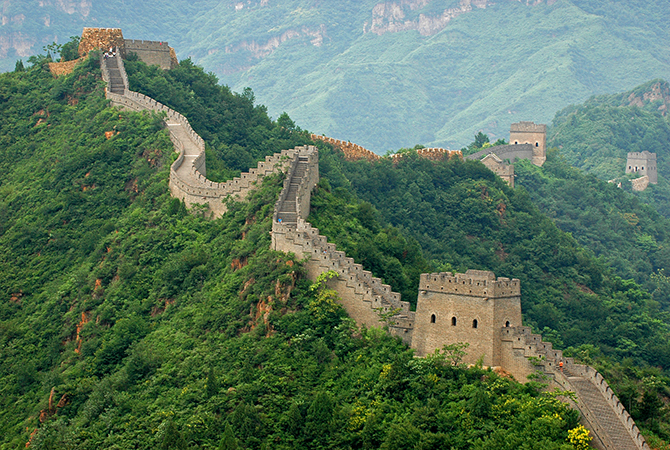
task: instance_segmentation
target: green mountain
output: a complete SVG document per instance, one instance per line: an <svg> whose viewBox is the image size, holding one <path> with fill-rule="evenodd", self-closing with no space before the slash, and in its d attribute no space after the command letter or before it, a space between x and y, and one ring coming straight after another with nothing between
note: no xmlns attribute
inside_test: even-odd
<svg viewBox="0 0 670 450"><path fill-rule="evenodd" d="M601 179L623 181L622 187L627 190L632 189L624 177L627 153L647 151L657 154L658 184L649 186L645 191L636 193L640 199L654 207L657 211L666 217L670 217L670 185L668 179L670 172L670 155L667 150L670 139L670 122L667 113L670 102L670 88L667 82L662 80L653 80L625 93L593 97L581 105L572 105L557 113L552 125L548 131L548 144L558 147L568 163L594 175Z"/></svg>
<svg viewBox="0 0 670 450"><path fill-rule="evenodd" d="M580 449L574 436L579 417L533 383L522 386L492 371L459 366L458 348L419 360L397 340L376 329L358 329L337 304L337 293L306 280L300 260L269 250L272 208L284 180L270 176L246 202L229 204L229 212L216 221L190 214L167 191L168 168L175 156L160 116L117 111L105 102L95 57L86 61L71 75L55 79L44 69L45 56L26 69L0 75L0 108L6 120L0 124L0 268L0 405L0 448L119 448L517 448ZM330 145L319 143L321 183L314 194L310 220L333 242L413 303L419 273L440 270L484 269L521 280L524 321L568 353L599 367L650 439L670 439L667 411L669 351L668 280L663 273L649 274L665 265L667 222L630 194L578 173L552 153L544 169L519 164L522 188L513 190L476 161L428 161L411 151L395 161L347 161ZM186 114L196 131L207 140L208 173L225 181L268 154L310 141L286 114L272 122L249 90L237 95L187 60L168 73L132 60L126 63L131 86ZM626 272L625 264L650 258L652 267L639 264ZM560 207L545 200L553 196L565 198ZM581 208L585 214L560 221ZM573 236L559 229L574 224ZM547 217L536 207L557 212ZM591 203L575 200L593 195ZM589 217L607 216L601 223Z"/></svg>
<svg viewBox="0 0 670 450"><path fill-rule="evenodd" d="M284 111L310 131L358 143L379 153L420 144L461 148L481 129L494 139L507 137L510 123L526 120L548 123L557 110L597 94L620 92L654 78L670 79L670 12L664 0L643 2L606 0L541 0L532 2L473 0L416 0L397 2L349 2L293 0L277 4L263 0L218 2L212 0L160 2L90 1L78 3L9 0L3 7L0 47L1 67L9 71L17 57L25 58L53 40L62 43L86 26L121 27L128 38L168 40L181 58L188 57L218 75L222 81L240 92L249 85L274 118Z"/></svg>
<svg viewBox="0 0 670 450"><path fill-rule="evenodd" d="M0 125L0 215L0 393L0 449L38 449L157 448L389 448L495 448L532 442L534 448L569 450L579 447L578 417L553 395L540 393L536 384L521 385L482 367L467 369L460 365L458 349L419 360L401 342L378 329L358 329L337 303L336 293L305 279L300 260L269 250L272 209L282 185L282 176L270 176L245 203L230 203L228 213L218 220L207 220L190 213L168 191L169 166L176 156L160 115L124 112L109 107L104 97L96 56L78 66L72 75L54 79L39 61L29 69L0 75L0 109L5 118ZM196 118L222 114L237 117L237 132L272 152L272 145L304 140L306 134L270 121L248 93L237 95L215 84L216 79L186 62L170 73L161 73L135 62L131 76L157 88L168 101L177 102L185 91L192 94L185 106L196 106L193 121L200 134L208 131ZM380 225L376 210L351 197L357 216L369 229L400 235L398 230ZM225 126L219 134L212 130L213 154L221 150L220 164L233 173L224 151L230 146ZM391 250L372 246L393 267ZM324 159L324 169L341 161L334 153ZM415 262L421 263L420 252L414 244ZM411 246L411 238L396 239Z"/></svg>

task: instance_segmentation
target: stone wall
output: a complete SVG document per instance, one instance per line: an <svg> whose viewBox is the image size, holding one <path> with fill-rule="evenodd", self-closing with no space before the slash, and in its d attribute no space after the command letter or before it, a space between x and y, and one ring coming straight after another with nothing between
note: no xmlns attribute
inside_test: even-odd
<svg viewBox="0 0 670 450"><path fill-rule="evenodd" d="M642 152L629 152L627 155L627 160L625 173L636 173L648 177L647 183L657 184L657 154L646 151Z"/></svg>
<svg viewBox="0 0 670 450"><path fill-rule="evenodd" d="M52 74L57 77L60 76L67 75L73 72L74 68L83 58L80 58L75 60L62 62L55 62L49 63L49 69Z"/></svg>
<svg viewBox="0 0 670 450"><path fill-rule="evenodd" d="M518 279L496 278L492 272L469 270L464 274L441 273L421 274L415 319L415 326L412 347L416 349L419 356L424 356L446 345L461 342L469 345L465 362L473 365L481 357L485 366L501 366L501 361L498 331L501 327L512 327L521 326L520 284Z"/></svg>
<svg viewBox="0 0 670 450"><path fill-rule="evenodd" d="M225 198L231 197L242 201L251 190L255 188L257 182L267 175L284 170L289 158L298 152L296 150L285 150L280 153L266 157L265 161L260 161L256 168L224 183L219 183L208 180L205 175L205 145L203 140L191 127L186 117L181 114L145 95L126 89L124 96L107 91L107 97L116 106L135 111L152 111L165 114L167 127L176 152L180 154L177 160L171 165L169 187L172 195L181 200L189 207L209 203L209 210L213 217L219 217L226 212ZM188 146L191 151L195 149L197 156L186 171L180 170L185 160L184 156ZM104 79L109 80L109 74L104 58L100 60ZM120 59L119 66L126 87L127 85L127 76Z"/></svg>
<svg viewBox="0 0 670 450"><path fill-rule="evenodd" d="M441 148L424 148L416 150L418 156L427 159L435 161L439 161L449 159L452 157L462 157L462 154L460 150L452 150ZM391 155L394 161L395 161L405 156L405 153L399 153Z"/></svg>
<svg viewBox="0 0 670 450"><path fill-rule="evenodd" d="M600 374L590 367L576 364L521 324L520 283L517 279L498 278L491 272L470 270L464 274L439 273L421 275L416 313L410 311L408 302L401 301L400 295L340 251L305 220L308 215L311 192L318 181L318 153L315 147L300 147L269 156L248 173L226 183L213 183L204 176L204 142L191 128L185 117L148 97L125 89L124 95L106 92L113 103L136 111L149 110L164 113L173 143L180 155L171 168L170 189L173 195L187 202L200 203L211 194L213 199L230 194L243 199L258 180L269 173L284 171L288 174L275 207L272 231L272 246L275 250L293 253L305 259L308 276L314 281L323 271L334 270L339 276L329 282L336 289L348 314L360 325L380 326L380 313L393 313L388 323L389 331L417 350L417 354L424 355L447 344L465 342L470 344L465 362L473 362L481 357L485 365L500 367L520 381L525 381L529 375L540 372L546 376L550 385L577 392L578 402L572 404L582 412L583 421L595 436L596 447L603 449L649 449L633 421ZM285 202L294 202L298 218L296 223L290 226L278 220L280 206ZM196 152L186 176L181 175L187 149ZM110 73L103 59L103 77L110 80ZM119 70L126 86L127 79L120 62ZM621 446L622 439L632 444ZM603 414L612 416L603 421Z"/></svg>
<svg viewBox="0 0 670 450"><path fill-rule="evenodd" d="M513 189L514 185L514 166L510 164L504 162L494 153L490 153L484 157L481 161L487 168L495 173L502 179L508 183Z"/></svg>
<svg viewBox="0 0 670 450"><path fill-rule="evenodd" d="M100 49L107 50L111 47L116 47L120 49L124 48L124 40L122 30L118 28L90 28L86 27L83 30L79 46L79 53L81 57L86 57L91 50Z"/></svg>
<svg viewBox="0 0 670 450"><path fill-rule="evenodd" d="M133 52L138 55L139 59L149 65L157 65L165 70L169 70L175 66L172 56L175 52L168 46L168 42L124 39L124 43L123 56L126 57Z"/></svg>
<svg viewBox="0 0 670 450"><path fill-rule="evenodd" d="M636 179L632 179L631 182L633 192L634 191L639 191L637 192L643 191L647 188L650 183L649 177L645 175L645 176Z"/></svg>
<svg viewBox="0 0 670 450"><path fill-rule="evenodd" d="M319 140L330 143L335 147L342 150L347 160L355 160L366 159L371 161L380 159L380 156L356 144L352 144L351 142L347 142L323 136L312 134L311 137L312 140Z"/></svg>
<svg viewBox="0 0 670 450"><path fill-rule="evenodd" d="M479 160L492 153L502 160L508 160L512 163L519 159L525 159L532 160L534 152L532 144L512 144L510 145L504 145L488 147L473 154L467 155L466 154L465 159L470 160Z"/></svg>
<svg viewBox="0 0 670 450"><path fill-rule="evenodd" d="M518 123L512 123L510 130L510 144L531 144L533 147L533 152L532 163L541 167L546 160L546 125L542 124L536 124L532 122L520 122Z"/></svg>

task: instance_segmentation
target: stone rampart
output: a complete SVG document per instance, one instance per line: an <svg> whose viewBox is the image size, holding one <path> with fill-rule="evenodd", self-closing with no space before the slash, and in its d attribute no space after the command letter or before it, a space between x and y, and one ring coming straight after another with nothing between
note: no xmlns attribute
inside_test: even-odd
<svg viewBox="0 0 670 450"><path fill-rule="evenodd" d="M204 203L211 199L210 207L214 216L226 212L223 200L231 195L242 200L261 178L270 173L285 171L287 176L275 207L272 230L272 249L289 252L305 259L309 278L314 280L322 273L333 269L339 275L328 283L340 294L345 311L360 325L379 326L384 312L393 316L386 318L390 332L425 355L427 342L437 349L445 343L472 342L475 356L490 354L484 361L488 365L498 365L520 381L539 371L546 376L550 385L577 392L578 402L572 405L580 410L584 421L595 436L597 447L604 449L649 448L632 420L600 374L590 367L576 364L532 332L530 328L521 326L520 280L494 277L493 272L470 270L464 274L438 273L421 275L416 314L410 310L409 303L401 300L401 296L341 251L307 221L312 190L318 181L318 153L315 147L299 147L266 157L256 168L226 183L213 183L205 177L204 141L192 129L184 116L146 96L127 89L127 80L121 60L114 74L103 59L102 70L105 81L123 79L124 94L106 92L113 104L137 111L149 110L164 114L170 136L179 155L170 170L170 188L172 195L183 200L188 204ZM295 207L283 210L296 216L296 220L283 222L279 216L281 208L286 205ZM455 333L446 330L457 328L460 316L462 325L469 325ZM612 415L604 422L601 414ZM632 445L620 445L624 440ZM449 320L438 323L437 318Z"/></svg>
<svg viewBox="0 0 670 450"><path fill-rule="evenodd" d="M124 48L124 40L122 30L118 28L93 28L85 27L83 30L78 50L81 57L85 57L91 50L100 49L106 51L113 47L120 49Z"/></svg>
<svg viewBox="0 0 670 450"><path fill-rule="evenodd" d="M629 448L650 449L633 420L600 374L590 366L575 364L574 358L564 357L562 351L553 349L552 344L543 341L541 336L533 333L529 327L503 327L501 331L501 367L520 381L525 381L529 375L542 374L550 388L555 388L576 393L577 402L564 398L572 407L580 411L584 425L590 430L594 440L592 444L597 448L623 450ZM600 394L593 396L594 388ZM608 421L603 419L609 415ZM600 402L599 407L593 406Z"/></svg>
<svg viewBox="0 0 670 450"><path fill-rule="evenodd" d="M389 327L392 333L398 335L407 343L411 341L414 313L410 311L409 303L401 301L401 295L392 291L391 287L348 257L333 244L328 242L326 237L319 234L319 230L305 220L309 213L309 205L310 193L318 181L318 154L313 146L310 153L302 153L293 161L288 169L284 187L275 206L273 221L272 240L273 249L294 254L301 258L305 258L308 277L314 281L322 273L332 270L340 275L329 282L331 287L337 291L347 312L359 325L374 326L381 326L380 313L397 312L389 323ZM295 202L297 219L295 224L280 220L280 209L291 210L284 207L286 202ZM302 162L306 164L306 169L298 174L297 165ZM300 183L295 192L291 188L296 182Z"/></svg>
<svg viewBox="0 0 670 450"><path fill-rule="evenodd" d="M496 279L494 274L489 271L483 271L469 270L465 274L459 273L454 275L450 272L443 273L421 274L420 278L419 291L425 291L456 294L468 297L480 297L484 298L493 297L499 298L516 296L520 296L520 283L518 279L510 279L502 277Z"/></svg>
<svg viewBox="0 0 670 450"><path fill-rule="evenodd" d="M280 223L273 222L273 246L275 250L293 253L298 257L307 258L306 267L309 279L314 280L322 273L332 270L340 275L329 282L329 286L337 291L341 298L343 307L359 326L376 327L384 325L380 318L380 313L397 312L388 325L392 333L399 336L407 343L411 343L414 313L410 311L409 303L402 301L399 293L393 292L390 286L383 283L380 278L375 277L343 252L337 250L335 244L329 243L326 237L319 234L319 230L303 220L298 229L292 230Z"/></svg>
<svg viewBox="0 0 670 450"><path fill-rule="evenodd" d="M250 190L254 188L257 182L267 175L283 170L288 159L298 151L286 150L280 153L266 157L265 161L260 161L256 168L224 183L219 183L208 180L205 175L205 145L203 140L191 127L186 117L157 101L140 93L128 90L127 76L121 59L118 58L118 69L126 87L124 95L107 92L107 97L114 105L135 111L152 111L164 114L167 127L176 150L180 155L171 167L169 186L172 195L185 202L188 207L198 204L208 203L211 214L216 218L226 212L225 199L231 197L240 200L244 199ZM107 82L110 78L106 60L102 57L101 62L103 77ZM193 156L190 162L185 162L190 158L187 153ZM185 163L190 166L183 167Z"/></svg>
<svg viewBox="0 0 670 450"><path fill-rule="evenodd" d="M312 140L320 140L326 142L343 151L346 160L355 160L366 159L371 161L378 160L382 157L364 148L359 145L323 136L312 134L311 137Z"/></svg>
<svg viewBox="0 0 670 450"><path fill-rule="evenodd" d="M512 133L518 132L531 133L546 133L546 124L536 124L532 122L526 121L511 124L510 129Z"/></svg>
<svg viewBox="0 0 670 450"><path fill-rule="evenodd" d="M169 47L167 42L125 39L122 53L125 58L131 53L135 53L138 55L139 59L149 65L157 65L163 69L168 70L174 67L174 61L171 54L171 48Z"/></svg>
<svg viewBox="0 0 670 450"><path fill-rule="evenodd" d="M48 64L50 72L56 77L69 74L73 72L74 68L83 58L79 58L71 61L59 62L53 62Z"/></svg>
<svg viewBox="0 0 670 450"><path fill-rule="evenodd" d="M439 161L449 159L452 157L462 157L462 152L459 150L450 150L442 148L424 148L416 150L417 155L423 158L435 161ZM398 161L403 158L408 154L403 152L401 153L392 154L391 157L394 162Z"/></svg>
<svg viewBox="0 0 670 450"><path fill-rule="evenodd" d="M487 155L493 153L503 161L508 159L512 164L518 159L528 159L532 160L534 152L532 144L512 144L510 145L504 145L488 147L470 155L466 155L464 159L471 160L480 160Z"/></svg>
<svg viewBox="0 0 670 450"><path fill-rule="evenodd" d="M631 180L632 190L635 191L643 191L647 188L650 183L649 177L646 175L639 178Z"/></svg>

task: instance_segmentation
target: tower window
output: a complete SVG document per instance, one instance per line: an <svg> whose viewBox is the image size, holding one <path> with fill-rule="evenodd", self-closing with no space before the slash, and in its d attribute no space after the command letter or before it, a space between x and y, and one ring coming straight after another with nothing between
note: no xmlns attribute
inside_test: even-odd
<svg viewBox="0 0 670 450"><path fill-rule="evenodd" d="M476 328L478 327L478 323L477 319L474 319L472 323L472 328Z"/></svg>
<svg viewBox="0 0 670 450"><path fill-rule="evenodd" d="M430 323L436 323L436 315L434 314L431 315Z"/></svg>
<svg viewBox="0 0 670 450"><path fill-rule="evenodd" d="M452 317L451 321L452 325L452 326L456 326L457 322L457 321L456 317Z"/></svg>
<svg viewBox="0 0 670 450"><path fill-rule="evenodd" d="M518 141L515 141L515 145L518 144Z"/></svg>
<svg viewBox="0 0 670 450"><path fill-rule="evenodd" d="M536 142L535 146L538 147L539 147L539 142Z"/></svg>
<svg viewBox="0 0 670 450"><path fill-rule="evenodd" d="M510 323L511 322L507 321L506 320L505 327L510 327Z"/></svg>

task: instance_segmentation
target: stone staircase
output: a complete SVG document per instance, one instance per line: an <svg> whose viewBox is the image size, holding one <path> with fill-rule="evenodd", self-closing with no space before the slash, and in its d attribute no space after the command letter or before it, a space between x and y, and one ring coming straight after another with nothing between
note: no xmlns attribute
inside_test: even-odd
<svg viewBox="0 0 670 450"><path fill-rule="evenodd" d="M411 340L415 312L410 311L409 302L403 302L399 293L393 292L390 286L383 283L381 279L375 277L343 252L337 250L335 244L328 243L327 238L305 220L309 213L309 202L310 194L318 179L318 162L309 158L315 158L318 154L315 149L300 154L293 166L289 168L283 189L276 204L273 225L273 249L291 253L307 258L306 266L309 278L314 280L322 273L332 270L339 274L338 278L330 281L331 285L338 293L342 300L342 304L350 316L356 320L359 325L380 326L380 314L396 312L387 321L391 333L399 336L408 344Z"/></svg>
<svg viewBox="0 0 670 450"><path fill-rule="evenodd" d="M511 346L516 361L509 361L504 365L516 369L518 379L522 381L521 375L539 371L546 379L550 386L558 387L562 390L575 392L577 402L569 402L572 407L580 411L583 423L591 432L594 447L603 450L648 450L649 447L632 419L600 373L591 367L575 363L573 358L564 357L562 351L554 349L551 343L542 341L542 336L532 333L530 327L518 327L514 328L502 328L502 342ZM526 368L519 368L522 360L528 361ZM563 367L559 366L562 361Z"/></svg>
<svg viewBox="0 0 670 450"><path fill-rule="evenodd" d="M308 158L304 156L299 156L297 163L289 178L288 189L286 192L286 197L280 202L277 221L294 230L297 228L298 218L297 204L298 198L298 192L308 167Z"/></svg>
<svg viewBox="0 0 670 450"><path fill-rule="evenodd" d="M629 450L636 450L642 448L649 448L642 438L635 426L633 430L628 429L626 422L633 425L632 420L618 400L610 390L610 401L613 397L619 408L606 398L606 394L599 389L591 380L575 373L573 368L568 369L564 368L563 375L567 378L572 390L577 396L579 409L582 413L582 417L591 425L591 429L605 431L598 436L604 449ZM637 440L631 435L631 431L635 431Z"/></svg>
<svg viewBox="0 0 670 450"><path fill-rule="evenodd" d="M140 93L129 90L127 77L122 58L116 57L101 57L101 69L104 79L107 83L106 96L115 106L134 111L152 111L166 115L164 121L175 149L179 156L171 167L169 184L171 195L184 201L187 207L207 204L209 214L216 219L226 212L227 208L225 200L229 197L238 200L243 200L262 178L270 174L284 171L289 163L303 148L290 149L268 156L254 168L224 183L213 182L206 178L205 155L205 145L203 140L191 127L186 117L155 100Z"/></svg>
<svg viewBox="0 0 670 450"><path fill-rule="evenodd" d="M121 56L117 55L118 56L110 57L106 58L106 65L109 75L108 87L108 91L117 94L124 95L125 91L127 87L124 81L124 77L121 72L119 60Z"/></svg>

